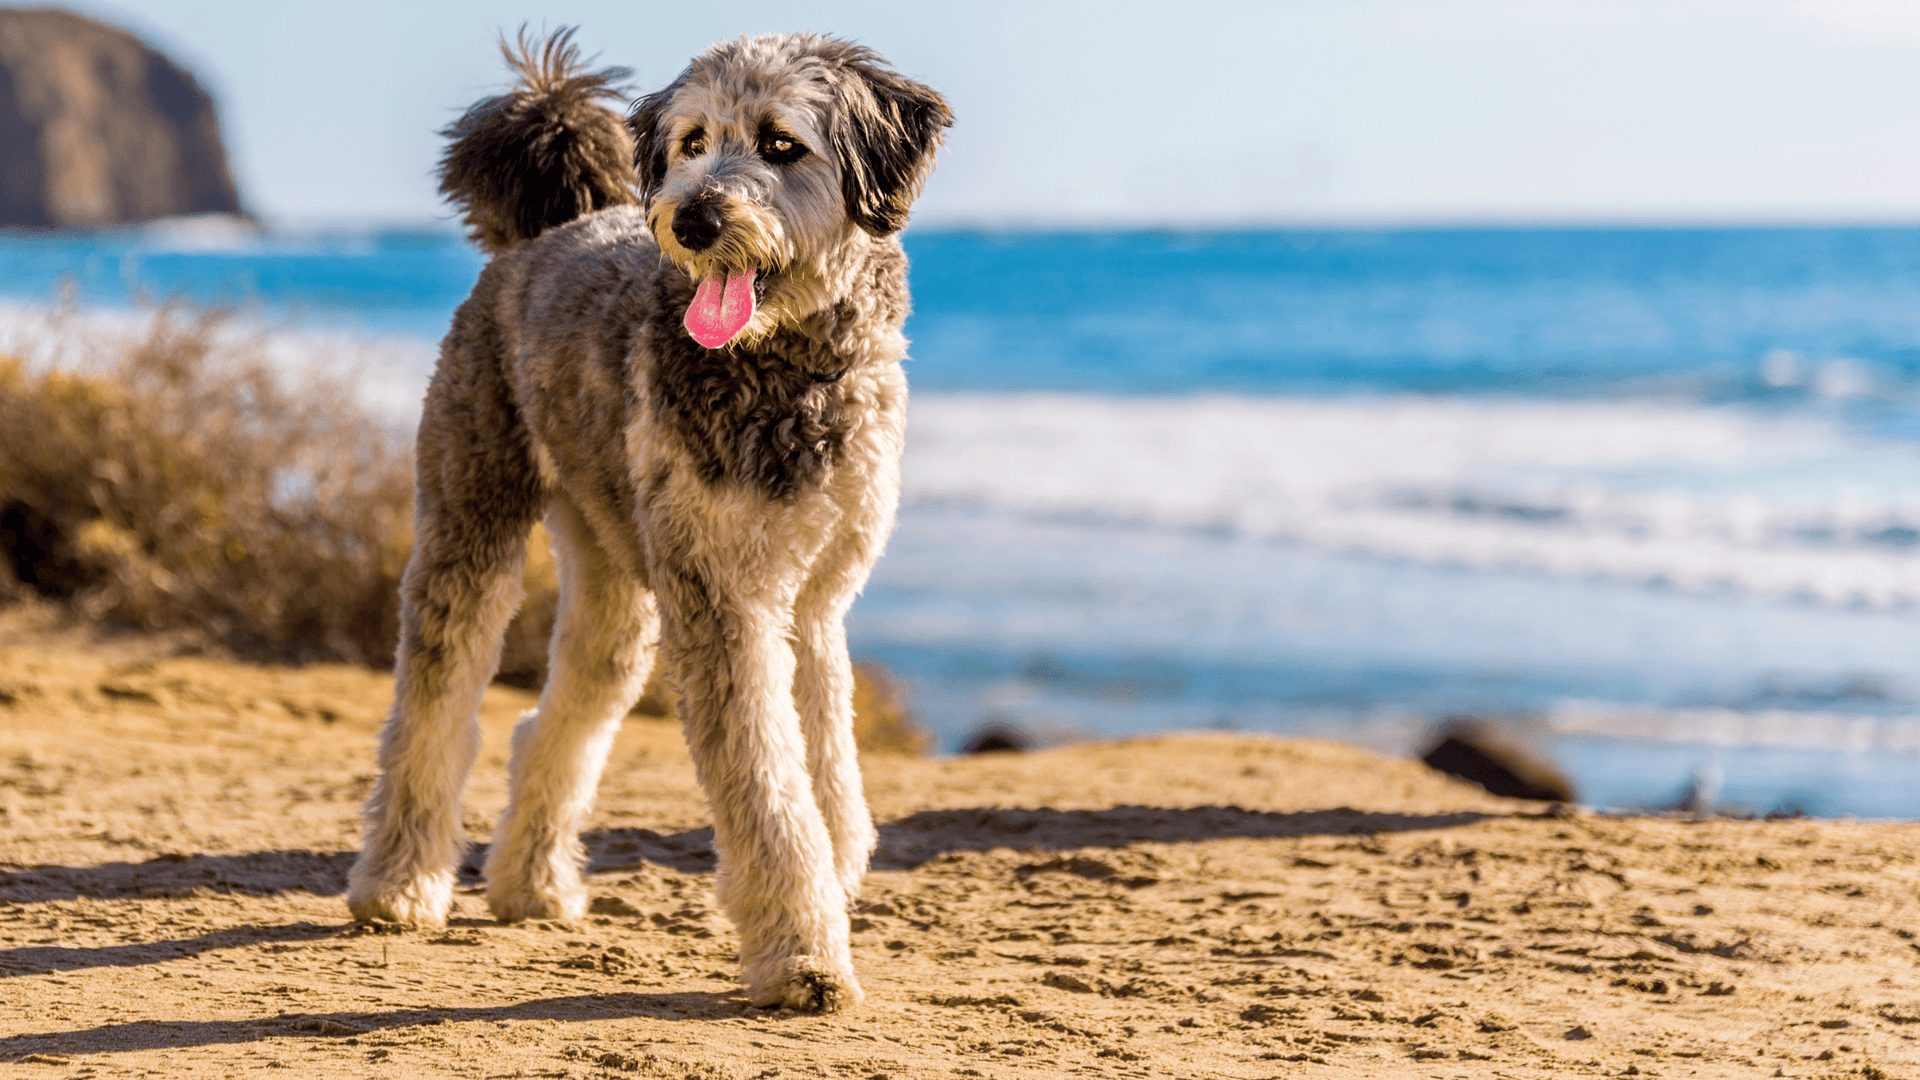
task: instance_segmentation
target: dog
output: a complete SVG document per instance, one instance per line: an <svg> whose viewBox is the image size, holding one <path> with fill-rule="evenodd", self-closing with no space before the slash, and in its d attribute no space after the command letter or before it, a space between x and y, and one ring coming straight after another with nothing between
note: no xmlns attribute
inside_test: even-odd
<svg viewBox="0 0 1920 1080"><path fill-rule="evenodd" d="M835 1012L862 1000L849 953L849 912L876 841L856 758L844 617L893 526L904 427L907 266L898 238L953 116L944 99L857 44L820 34L749 37L714 45L624 117L608 105L627 70L585 71L570 31L501 49L520 78L512 91L477 103L449 128L440 182L490 259L443 341L418 430L414 549L403 578L395 699L378 748L382 773L364 809L364 847L350 874L348 905L357 918L442 925L465 846L458 799L480 743L476 710L519 602L527 536L544 514L558 570L560 597L545 689L513 733L509 800L485 861L488 904L497 919L580 918L587 908L580 830L616 730L660 657L713 818L719 859L716 898L739 931L742 981L754 1005Z"/></svg>

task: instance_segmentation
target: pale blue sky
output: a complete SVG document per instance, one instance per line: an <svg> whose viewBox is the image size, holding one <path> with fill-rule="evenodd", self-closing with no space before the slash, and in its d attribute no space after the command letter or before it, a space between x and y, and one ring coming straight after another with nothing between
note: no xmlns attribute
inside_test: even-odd
<svg viewBox="0 0 1920 1080"><path fill-rule="evenodd" d="M502 27L578 24L587 49L635 70L638 89L657 88L708 42L746 32L815 28L858 38L947 95L959 119L917 220L931 224L1177 224L1290 221L1685 220L1920 220L1920 3L1909 0L1379 0L907 3L845 2L459 2L144 0L79 8L135 29L181 57L217 91L244 195L265 216L294 220L422 220L443 214L430 177L441 125L504 79L492 42Z"/></svg>

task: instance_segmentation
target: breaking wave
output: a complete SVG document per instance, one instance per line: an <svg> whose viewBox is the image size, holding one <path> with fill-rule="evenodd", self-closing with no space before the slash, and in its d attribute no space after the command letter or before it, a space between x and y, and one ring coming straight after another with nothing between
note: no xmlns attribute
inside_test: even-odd
<svg viewBox="0 0 1920 1080"><path fill-rule="evenodd" d="M1093 394L919 394L912 405L904 495L910 504L962 503L1046 518L1205 531L1296 543L1323 551L1475 569L1513 569L1767 598L1903 609L1920 601L1920 452L1909 442L1861 436L1811 409L1790 415L1737 405L1417 397L1112 397Z"/></svg>

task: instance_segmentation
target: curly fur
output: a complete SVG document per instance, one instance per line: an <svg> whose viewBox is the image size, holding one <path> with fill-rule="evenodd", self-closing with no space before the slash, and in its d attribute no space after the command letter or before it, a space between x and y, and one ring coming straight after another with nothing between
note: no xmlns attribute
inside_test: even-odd
<svg viewBox="0 0 1920 1080"><path fill-rule="evenodd" d="M502 55L522 81L512 92L478 101L441 133L451 140L440 162L440 192L462 208L473 239L490 254L590 212L611 206L638 204L631 165L632 144L621 122L601 102L624 96L618 82L631 76L629 68L611 67L595 72L583 72L571 30L563 30L541 43L529 38L524 27L515 46L501 41Z"/></svg>
<svg viewBox="0 0 1920 1080"><path fill-rule="evenodd" d="M396 691L347 902L358 916L430 924L444 920L463 844L457 799L479 743L475 712L515 605L527 531L545 513L560 571L561 599L548 685L514 733L509 800L487 858L488 904L500 919L580 917L587 907L578 832L618 725L659 656L677 686L679 715L713 815L721 861L716 894L739 930L743 980L754 1003L836 1011L861 1000L848 949L848 910L876 840L855 757L844 615L884 544L895 510L905 411L906 259L895 236L927 175L950 114L941 98L847 41L805 33L716 44L626 120L603 105L616 72L583 74L566 33L507 55L522 79L515 91L480 103L452 128L442 183L494 256L455 317L426 400L418 443L416 544L405 579ZM705 349L681 325L699 279L757 269L758 312L732 344ZM676 216L689 206L720 214L719 232L693 250L675 238ZM809 152L777 158L764 150L770 126Z"/></svg>

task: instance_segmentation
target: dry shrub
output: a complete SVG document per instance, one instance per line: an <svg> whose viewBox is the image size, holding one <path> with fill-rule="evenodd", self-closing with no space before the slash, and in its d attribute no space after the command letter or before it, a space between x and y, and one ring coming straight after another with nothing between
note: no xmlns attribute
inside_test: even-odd
<svg viewBox="0 0 1920 1080"><path fill-rule="evenodd" d="M194 627L241 652L291 660L376 661L396 633L394 586L406 558L410 477L405 455L341 393L317 384L303 393L287 393L263 363L243 361L220 333L220 318L161 310L145 333L112 356L82 356L76 368L31 371L17 360L0 369L0 534L11 575L24 587L66 601L87 618L144 628Z"/></svg>
<svg viewBox="0 0 1920 1080"><path fill-rule="evenodd" d="M530 689L541 688L546 679L551 634L557 614L558 598L557 574L545 527L536 524L529 539L528 559L524 577L525 599L520 610L507 629L496 680L509 685Z"/></svg>
<svg viewBox="0 0 1920 1080"><path fill-rule="evenodd" d="M924 754L932 739L915 721L907 705L904 686L876 663L862 662L854 665L854 691L855 737L861 751L914 755Z"/></svg>
<svg viewBox="0 0 1920 1080"><path fill-rule="evenodd" d="M326 660L386 664L397 635L398 583L410 547L412 472L407 448L343 387L318 378L292 381L266 366L257 343L234 332L223 315L162 308L135 338L93 336L65 327L56 367L0 358L0 577L11 576L11 590L60 599L86 620L143 629L188 629L242 656L296 662Z"/></svg>
<svg viewBox="0 0 1920 1080"><path fill-rule="evenodd" d="M57 366L0 357L0 598L35 594L61 601L88 621L152 630L187 630L240 656L288 662L341 661L386 666L397 638L398 585L411 544L412 462L405 445L344 387L315 377L295 381L268 367L256 342L234 333L224 316L162 308L139 337L91 339L75 329L59 343ZM534 688L544 681L557 582L543 529L530 543L526 604L507 632L499 678ZM874 664L856 668L856 718L861 748L920 753L928 741L908 716L901 687ZM636 709L654 715L672 714L657 674Z"/></svg>

